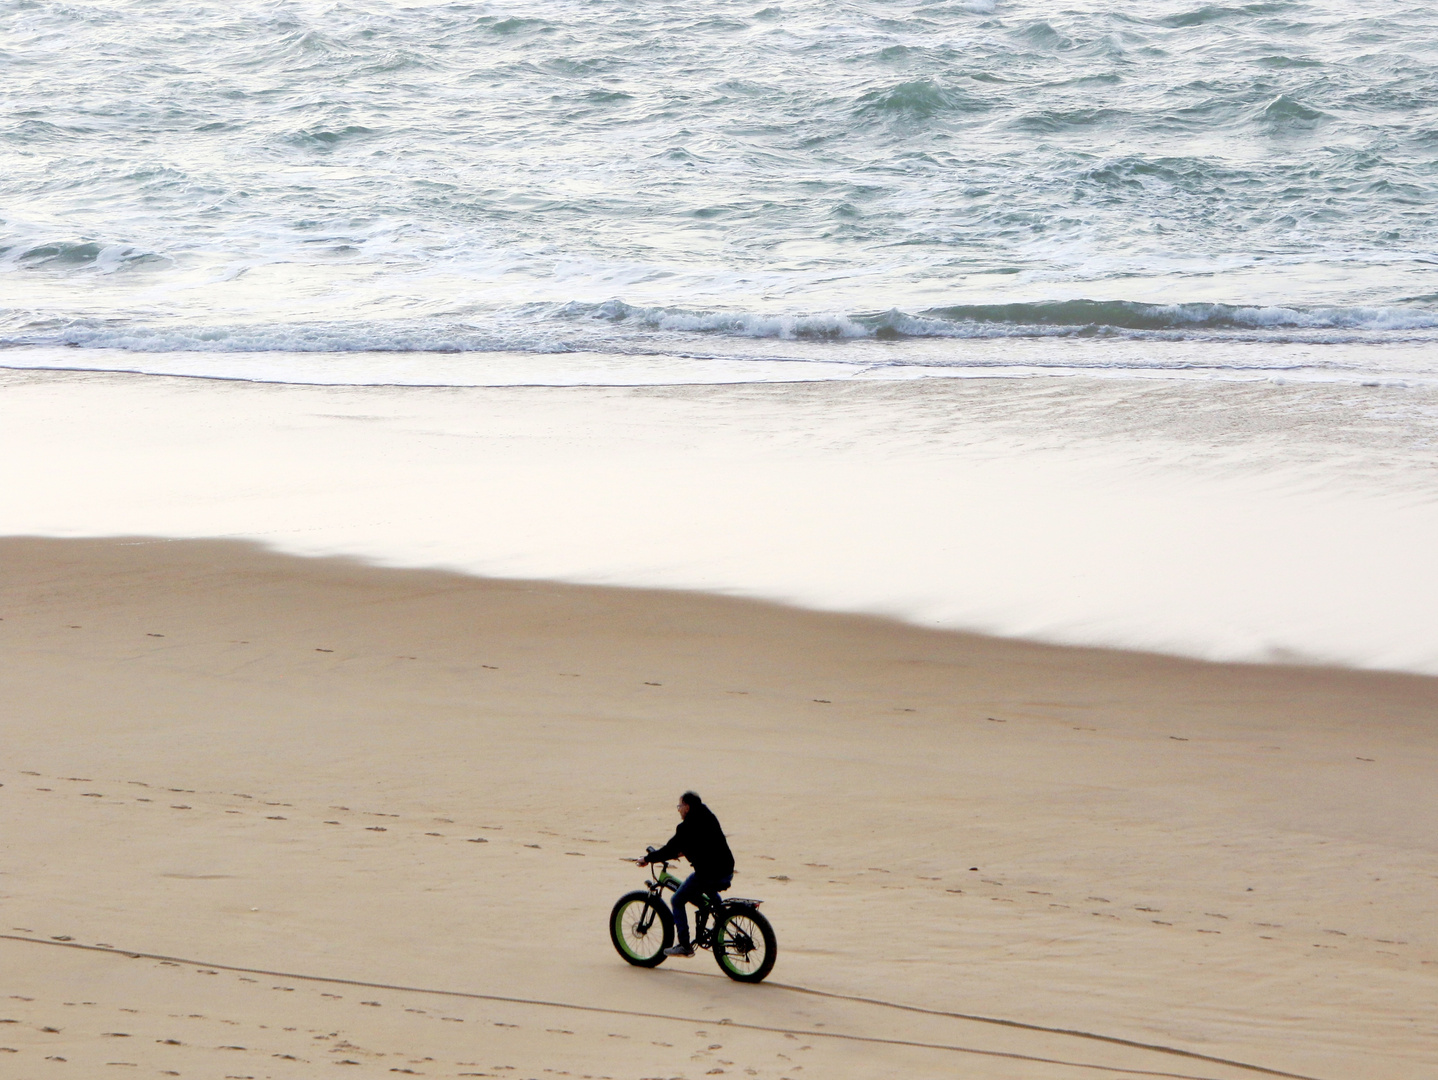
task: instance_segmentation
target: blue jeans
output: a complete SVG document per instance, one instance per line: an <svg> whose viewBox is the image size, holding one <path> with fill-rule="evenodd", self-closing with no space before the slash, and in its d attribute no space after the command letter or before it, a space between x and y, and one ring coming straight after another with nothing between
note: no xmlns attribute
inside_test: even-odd
<svg viewBox="0 0 1438 1080"><path fill-rule="evenodd" d="M671 901L673 912L678 945L687 947L690 943L690 931L686 904L693 903L697 904L702 894L717 893L729 888L732 883L732 877L701 880L698 874L694 872L677 889Z"/></svg>

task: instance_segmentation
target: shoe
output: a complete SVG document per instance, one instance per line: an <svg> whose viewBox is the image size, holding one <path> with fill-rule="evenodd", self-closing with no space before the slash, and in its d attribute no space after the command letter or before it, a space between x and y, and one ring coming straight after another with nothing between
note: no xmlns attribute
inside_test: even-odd
<svg viewBox="0 0 1438 1080"><path fill-rule="evenodd" d="M665 956L678 957L692 957L695 953L695 947L691 944L678 944L664 950Z"/></svg>

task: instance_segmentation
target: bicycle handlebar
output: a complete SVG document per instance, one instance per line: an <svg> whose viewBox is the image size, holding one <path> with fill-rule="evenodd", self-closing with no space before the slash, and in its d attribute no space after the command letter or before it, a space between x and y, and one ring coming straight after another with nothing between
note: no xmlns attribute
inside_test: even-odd
<svg viewBox="0 0 1438 1080"><path fill-rule="evenodd" d="M646 861L648 866L652 868L657 866L661 869L657 871L651 871L653 876L656 881L660 880L661 873L666 873L669 860L663 860L655 861L651 858L658 849L655 846L651 845L646 848Z"/></svg>

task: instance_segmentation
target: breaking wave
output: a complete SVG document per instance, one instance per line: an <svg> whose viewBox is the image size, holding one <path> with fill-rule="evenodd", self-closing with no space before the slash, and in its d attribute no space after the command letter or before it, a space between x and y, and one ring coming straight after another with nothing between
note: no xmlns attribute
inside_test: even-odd
<svg viewBox="0 0 1438 1080"><path fill-rule="evenodd" d="M155 352L425 353L597 351L619 353L679 351L719 339L808 343L883 342L930 339L1117 338L1140 341L1225 341L1334 343L1426 341L1438 335L1438 312L1428 307L1340 307L1238 306L1208 303L1159 304L1090 300L947 306L916 311L772 313L643 306L612 300L601 303L536 304L479 318L208 325L149 324L129 319L84 319L61 321L0 314L0 348L60 347Z"/></svg>

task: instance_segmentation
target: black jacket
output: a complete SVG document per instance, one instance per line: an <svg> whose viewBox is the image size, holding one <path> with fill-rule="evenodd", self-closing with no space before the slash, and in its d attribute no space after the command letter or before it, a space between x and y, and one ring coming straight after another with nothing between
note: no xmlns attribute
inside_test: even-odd
<svg viewBox="0 0 1438 1080"><path fill-rule="evenodd" d="M707 806L699 805L690 808L685 818L680 822L672 839L648 857L651 862L671 860L682 854L702 878L717 880L731 877L734 871L734 859L717 818Z"/></svg>

